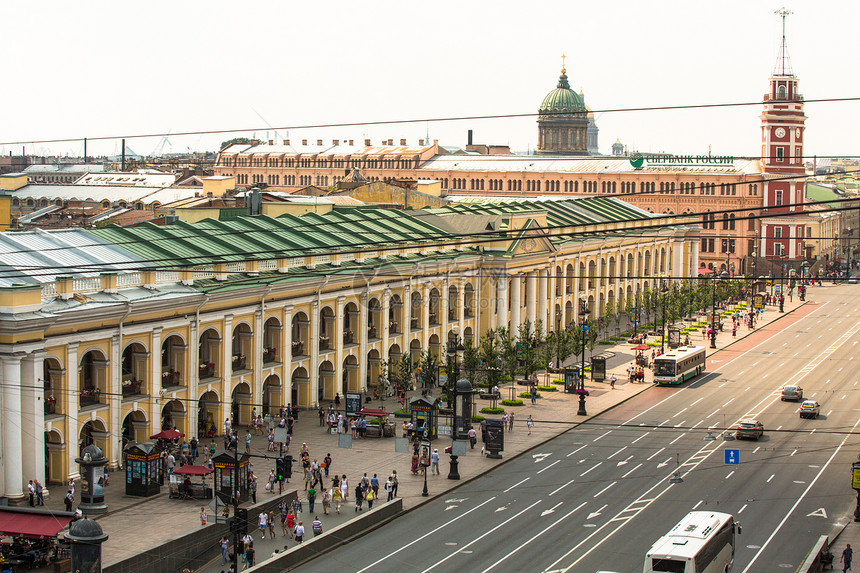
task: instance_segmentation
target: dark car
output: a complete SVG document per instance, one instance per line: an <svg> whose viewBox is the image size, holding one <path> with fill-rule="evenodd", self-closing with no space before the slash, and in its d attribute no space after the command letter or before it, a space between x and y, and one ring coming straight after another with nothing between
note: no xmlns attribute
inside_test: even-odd
<svg viewBox="0 0 860 573"><path fill-rule="evenodd" d="M742 420L738 425L736 430L735 437L738 439L751 439L758 440L763 434L763 425L760 421L754 420Z"/></svg>

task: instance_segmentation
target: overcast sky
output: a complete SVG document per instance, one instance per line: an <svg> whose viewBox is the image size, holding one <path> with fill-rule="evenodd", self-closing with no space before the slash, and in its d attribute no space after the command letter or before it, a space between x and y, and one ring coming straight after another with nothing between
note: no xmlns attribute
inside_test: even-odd
<svg viewBox="0 0 860 573"><path fill-rule="evenodd" d="M608 153L616 138L636 150L739 155L758 154L760 105L724 109L601 113L598 109L761 101L776 59L781 32L776 3L758 1L686 2L477 1L391 2L208 1L204 2L18 2L2 1L5 76L0 121L0 142L227 129L255 129L257 138L276 138L272 127L535 112L544 96L556 86L564 52L572 88L584 91L587 104L597 112L601 152ZM816 0L785 5L795 13L786 20L789 55L806 99L860 96L860 77L856 72L860 2ZM477 143L509 144L513 150L534 149L537 137L535 117L290 130L290 140L405 139L414 144L428 132L442 144L463 146L470 127ZM807 104L807 155L857 155L860 102ZM216 150L223 140L248 133L171 137L164 151ZM30 144L26 152L82 154L82 143ZM159 146L159 138L129 139L127 145L137 153L150 154ZM119 141L90 142L89 153L118 153ZM21 145L0 145L0 153L21 152Z"/></svg>

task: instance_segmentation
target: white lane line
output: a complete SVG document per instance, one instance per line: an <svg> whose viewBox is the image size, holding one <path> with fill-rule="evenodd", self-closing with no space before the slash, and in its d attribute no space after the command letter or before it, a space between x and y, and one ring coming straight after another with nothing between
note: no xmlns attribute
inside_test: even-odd
<svg viewBox="0 0 860 573"><path fill-rule="evenodd" d="M670 421L670 419L666 419L666 420L659 424L658 423L658 427L660 427L666 424Z"/></svg>
<svg viewBox="0 0 860 573"><path fill-rule="evenodd" d="M844 395L839 399L843 400L848 396L846 395Z"/></svg>
<svg viewBox="0 0 860 573"><path fill-rule="evenodd" d="M647 432L631 442L631 444L635 444L636 443L640 440L642 439L649 434L650 434L650 431Z"/></svg>
<svg viewBox="0 0 860 573"><path fill-rule="evenodd" d="M539 474L545 471L558 463L560 463L560 460L557 460L555 461L544 468L536 472L536 474Z"/></svg>
<svg viewBox="0 0 860 573"><path fill-rule="evenodd" d="M741 513L747 508L748 504L744 504L738 511L737 513L739 514Z"/></svg>
<svg viewBox="0 0 860 573"><path fill-rule="evenodd" d="M675 425L674 427L677 428L683 426L683 425L686 421L687 420L682 420L682 421ZM672 443L674 443L673 441Z"/></svg>
<svg viewBox="0 0 860 573"><path fill-rule="evenodd" d="M462 547L453 552L447 557L438 561L423 571L422 573L426 573L437 567L450 559L463 550L468 548L496 530L507 524L509 522L518 517L542 501L543 500L539 500L509 518Z"/></svg>
<svg viewBox="0 0 860 573"><path fill-rule="evenodd" d="M695 428L701 424L704 423L705 419L699 421L699 422L692 426L692 428Z"/></svg>
<svg viewBox="0 0 860 573"><path fill-rule="evenodd" d="M830 379L827 379L825 382L825 384L828 384L830 381Z"/></svg>
<svg viewBox="0 0 860 573"><path fill-rule="evenodd" d="M745 371L742 371L737 374L740 375L744 374Z"/></svg>
<svg viewBox="0 0 860 573"><path fill-rule="evenodd" d="M729 405L729 404L735 400L736 399L732 398L721 407L724 408Z"/></svg>
<svg viewBox="0 0 860 573"><path fill-rule="evenodd" d="M783 425L781 425L777 427L776 430L777 431L781 430L782 426Z"/></svg>
<svg viewBox="0 0 860 573"><path fill-rule="evenodd" d="M581 504L542 530L537 532L534 536L523 543L498 560L482 571L482 573L487 573L511 556L516 553L524 547L533 543L537 539L551 529L566 519L587 504L587 502L582 502Z"/></svg>
<svg viewBox="0 0 860 573"><path fill-rule="evenodd" d="M699 500L692 508L692 510L694 510L698 508L704 501L705 500Z"/></svg>
<svg viewBox="0 0 860 573"><path fill-rule="evenodd" d="M700 398L691 403L690 406L695 406L696 404L704 399L704 397L700 397Z"/></svg>
<svg viewBox="0 0 860 573"><path fill-rule="evenodd" d="M578 452L584 448L588 446L588 444L587 444L585 445L584 445L579 448L568 454L567 455L566 457L571 457L569 456L573 455Z"/></svg>
<svg viewBox="0 0 860 573"><path fill-rule="evenodd" d="M827 412L826 416L828 416L828 417L832 414L833 410L831 410Z"/></svg>
<svg viewBox="0 0 860 573"><path fill-rule="evenodd" d="M790 457L794 456L797 452L799 450L795 449L790 455Z"/></svg>
<svg viewBox="0 0 860 573"><path fill-rule="evenodd" d="M681 434L672 441L668 443L670 444L668 445L672 445L684 436L686 435L686 432Z"/></svg>
<svg viewBox="0 0 860 573"><path fill-rule="evenodd" d="M817 392L813 393L810 397L810 398L814 398L817 394Z"/></svg>
<svg viewBox="0 0 860 573"><path fill-rule="evenodd" d="M746 392L750 390L751 388L752 387L748 387L744 389L744 392Z"/></svg>
<svg viewBox="0 0 860 573"><path fill-rule="evenodd" d="M627 446L624 446L612 454L606 457L608 458L605 459L610 459L627 448Z"/></svg>
<svg viewBox="0 0 860 573"><path fill-rule="evenodd" d="M601 490L594 495L595 498L599 496L617 483L617 481L614 481Z"/></svg>
<svg viewBox="0 0 860 573"><path fill-rule="evenodd" d="M719 412L719 409L717 409L707 416L706 415L706 419L707 419L713 416Z"/></svg>
<svg viewBox="0 0 860 573"><path fill-rule="evenodd" d="M680 411L671 417L676 417L688 409L687 406Z"/></svg>
<svg viewBox="0 0 860 573"><path fill-rule="evenodd" d="M836 371L840 372L844 369L841 367Z"/></svg>
<svg viewBox="0 0 860 573"><path fill-rule="evenodd" d="M597 437L592 441L595 442L599 440L607 435L613 431L611 429L603 434Z"/></svg>
<svg viewBox="0 0 860 573"><path fill-rule="evenodd" d="M551 496L558 492L575 481L576 480L572 479L566 483L555 490L549 494Z"/></svg>
<svg viewBox="0 0 860 573"><path fill-rule="evenodd" d="M816 430L815 428L811 430L810 434L814 433Z"/></svg>
<svg viewBox="0 0 860 573"><path fill-rule="evenodd" d="M602 465L603 462L598 462L596 465L587 470L581 474L580 475L581 478L590 472L595 469L600 465Z"/></svg>
<svg viewBox="0 0 860 573"><path fill-rule="evenodd" d="M772 474L766 481L766 483L770 483L771 481L775 476L775 474Z"/></svg>
<svg viewBox="0 0 860 573"><path fill-rule="evenodd" d="M482 503L451 520L443 524L410 542L393 551L362 569L355 573L363 573L373 568L380 563L413 545L419 542L438 531L450 527L451 523L465 517L469 514L496 499L495 495Z"/></svg>
<svg viewBox="0 0 860 573"><path fill-rule="evenodd" d="M782 367L785 363L786 362L781 362L783 363L780 363L778 367Z"/></svg>
<svg viewBox="0 0 860 573"><path fill-rule="evenodd" d="M507 489L502 492L506 493L520 485L530 479L530 477L528 477L511 486Z"/></svg>
<svg viewBox="0 0 860 573"><path fill-rule="evenodd" d="M646 461L649 461L665 449L666 448L660 448L660 449L646 459Z"/></svg>
<svg viewBox="0 0 860 573"><path fill-rule="evenodd" d="M735 470L733 470L723 479L727 479L731 477L735 472Z"/></svg>
<svg viewBox="0 0 860 573"><path fill-rule="evenodd" d="M752 453L754 454L757 453L760 448L760 446L757 446L753 451Z"/></svg>
<svg viewBox="0 0 860 573"><path fill-rule="evenodd" d="M626 478L628 475L632 473L637 469L643 465L641 463L639 464L624 474L623 473L622 478Z"/></svg>
<svg viewBox="0 0 860 573"><path fill-rule="evenodd" d="M764 374L762 378L767 378L769 375L769 373L765 373L767 374Z"/></svg>

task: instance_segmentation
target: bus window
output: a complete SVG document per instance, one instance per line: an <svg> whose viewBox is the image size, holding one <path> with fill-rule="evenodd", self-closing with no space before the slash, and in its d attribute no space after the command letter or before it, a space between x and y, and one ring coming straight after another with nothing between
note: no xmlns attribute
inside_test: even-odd
<svg viewBox="0 0 860 573"><path fill-rule="evenodd" d="M654 376L675 376L675 362L671 360L662 360L656 359L654 365Z"/></svg>
<svg viewBox="0 0 860 573"><path fill-rule="evenodd" d="M684 573L685 569L685 564L683 561L675 559L664 559L652 558L652 572L679 573Z"/></svg>

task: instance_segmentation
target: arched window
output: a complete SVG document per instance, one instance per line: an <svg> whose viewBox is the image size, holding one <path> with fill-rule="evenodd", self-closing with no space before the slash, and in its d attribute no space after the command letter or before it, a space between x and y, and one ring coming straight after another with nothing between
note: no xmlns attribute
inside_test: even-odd
<svg viewBox="0 0 860 573"><path fill-rule="evenodd" d="M755 213L751 212L749 213L748 214L748 230L750 231L754 231L755 229Z"/></svg>
<svg viewBox="0 0 860 573"><path fill-rule="evenodd" d="M729 217L729 229L731 230L735 230L735 215L733 212Z"/></svg>

